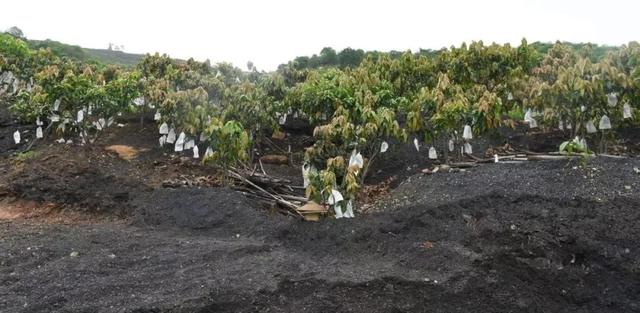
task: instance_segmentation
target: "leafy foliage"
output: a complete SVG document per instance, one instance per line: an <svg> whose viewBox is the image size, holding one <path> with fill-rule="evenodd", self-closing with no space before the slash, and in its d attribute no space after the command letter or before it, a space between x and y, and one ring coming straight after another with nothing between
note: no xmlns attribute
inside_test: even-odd
<svg viewBox="0 0 640 313"><path fill-rule="evenodd" d="M279 119L294 115L307 120L314 128L314 144L305 150L305 162L309 169L307 195L322 203L335 201L334 193L339 192L346 201L353 200L381 150L381 143L396 141L403 142L412 137L445 151L445 162L449 147L437 147L442 143L468 144L471 137L460 135L464 128L480 135L502 126L515 126L522 118L533 127L548 129L562 126L568 138L595 138L594 124L599 124L603 139L609 121L615 129L637 123L640 98L640 45L635 42L616 48L562 43L548 44L522 42L518 47L476 42L438 51L422 50L418 52L366 52L349 48L339 51L325 47L317 56L296 58L273 73L259 72L250 61L245 72L231 64L175 60L166 55L146 55L133 70L84 62L67 57L72 53L52 48L35 50L18 37L0 33L0 74L9 72L19 80L12 80L19 90L12 100L11 110L25 123L49 117L47 123L62 133L79 135L85 139L98 134L106 122L123 113L143 114L155 110L156 123L191 138L198 138L196 145L205 150L204 161L221 167L242 166L254 161L254 153L271 133L280 127ZM560 149L567 152L587 152L585 139L567 141ZM163 132L160 142L167 138Z"/></svg>

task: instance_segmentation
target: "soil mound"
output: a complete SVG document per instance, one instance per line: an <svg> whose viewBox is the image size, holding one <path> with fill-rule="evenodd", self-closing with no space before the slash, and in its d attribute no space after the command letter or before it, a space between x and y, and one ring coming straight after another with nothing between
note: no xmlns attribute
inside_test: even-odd
<svg viewBox="0 0 640 313"><path fill-rule="evenodd" d="M48 202L74 209L94 213L107 213L122 216L130 212L131 208L131 201L138 194L149 189L134 181L120 177L106 171L99 166L81 158L66 158L67 153L60 155L50 155L16 165L17 169L8 178L8 190L20 198L42 202Z"/></svg>
<svg viewBox="0 0 640 313"><path fill-rule="evenodd" d="M633 168L640 167L640 160L636 158L615 159L603 157L597 157L587 161L578 160L572 161L548 161L526 162L518 164L499 163L495 164L491 163L457 173L436 173L432 175L419 174L412 176L401 183L392 196L379 204L379 209L386 210L418 204L434 206L467 198L474 198L493 193L509 196L530 195L570 200L574 198L583 198L603 201L619 196L640 197L640 177Z"/></svg>
<svg viewBox="0 0 640 313"><path fill-rule="evenodd" d="M236 289L213 293L209 299L216 299L199 312L254 312L259 311L292 312L422 312L430 308L437 312L633 312L640 308L640 295L631 290L640 289L640 253L635 242L640 233L636 226L640 219L640 213L634 208L640 203L637 199L619 198L602 202L580 199L570 201L536 196L509 197L492 194L481 197L457 201L438 206L415 206L402 208L393 214L385 212L350 221L336 220L317 223L295 223L275 236L291 255L305 255L306 272L286 274L276 289L265 289L251 295Z"/></svg>

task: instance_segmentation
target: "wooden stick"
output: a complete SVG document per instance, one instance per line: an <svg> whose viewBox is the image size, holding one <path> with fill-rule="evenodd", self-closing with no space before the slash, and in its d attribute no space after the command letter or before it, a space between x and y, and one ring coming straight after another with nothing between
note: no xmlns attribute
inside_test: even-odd
<svg viewBox="0 0 640 313"><path fill-rule="evenodd" d="M283 149L278 146L269 138L265 137L264 139L266 139L267 143L274 148L275 148L281 152L282 153L287 153L287 151Z"/></svg>
<svg viewBox="0 0 640 313"><path fill-rule="evenodd" d="M282 198L291 200L296 201L304 202L308 202L308 200L306 197L302 197L290 195L284 194L278 194L278 196L282 197Z"/></svg>
<svg viewBox="0 0 640 313"><path fill-rule="evenodd" d="M574 159L582 157L582 155L532 155L527 157L527 160L531 161L540 160L565 160Z"/></svg>
<svg viewBox="0 0 640 313"><path fill-rule="evenodd" d="M476 163L472 162L455 162L457 163L452 163L449 165L453 168L467 168L476 167L477 165Z"/></svg>
<svg viewBox="0 0 640 313"><path fill-rule="evenodd" d="M231 175L256 189L261 192L277 201L280 204L287 206L291 209L297 213L302 217L302 216L297 210L298 206L282 198L272 194L267 191L266 190L250 181L239 174L232 171L228 171Z"/></svg>
<svg viewBox="0 0 640 313"><path fill-rule="evenodd" d="M625 159L629 157L625 156L617 155L605 154L598 154L599 157L604 157L618 159Z"/></svg>
<svg viewBox="0 0 640 313"><path fill-rule="evenodd" d="M267 174L264 169L263 165L260 158L258 159L261 170L262 171L264 175L268 175Z"/></svg>

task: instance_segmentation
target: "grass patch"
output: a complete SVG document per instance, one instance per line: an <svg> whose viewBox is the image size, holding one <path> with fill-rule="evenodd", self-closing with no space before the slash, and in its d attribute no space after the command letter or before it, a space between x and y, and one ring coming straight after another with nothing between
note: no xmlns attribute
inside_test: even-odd
<svg viewBox="0 0 640 313"><path fill-rule="evenodd" d="M28 160L32 159L38 156L39 154L39 152L33 151L25 151L27 152L22 152L17 154L14 158L17 161L24 162Z"/></svg>

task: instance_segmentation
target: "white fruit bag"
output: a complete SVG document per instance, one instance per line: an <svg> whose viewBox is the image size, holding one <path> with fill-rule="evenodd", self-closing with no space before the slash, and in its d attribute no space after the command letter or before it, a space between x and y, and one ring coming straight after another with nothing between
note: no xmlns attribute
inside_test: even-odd
<svg viewBox="0 0 640 313"><path fill-rule="evenodd" d="M419 150L419 143L417 138L414 138L413 142L415 147L418 152Z"/></svg>
<svg viewBox="0 0 640 313"><path fill-rule="evenodd" d="M380 151L381 153L385 153L388 149L388 147L389 147L387 142L385 141L384 140L381 144Z"/></svg>
<svg viewBox="0 0 640 313"><path fill-rule="evenodd" d="M155 111L157 112L154 115L154 121L159 121L161 118L161 113L159 111Z"/></svg>
<svg viewBox="0 0 640 313"><path fill-rule="evenodd" d="M579 143L585 150L589 148L588 147L586 139L583 138L579 140Z"/></svg>
<svg viewBox="0 0 640 313"><path fill-rule="evenodd" d="M143 106L145 104L144 99L145 98L140 97L135 99L134 99L133 103L134 102L136 106Z"/></svg>
<svg viewBox="0 0 640 313"><path fill-rule="evenodd" d="M601 119L600 118L599 127L597 127L601 130L607 130L612 128L610 120L607 115L603 115Z"/></svg>
<svg viewBox="0 0 640 313"><path fill-rule="evenodd" d="M176 136L174 128L170 129L167 135L167 139L166 142L169 143L174 143L176 139Z"/></svg>
<svg viewBox="0 0 640 313"><path fill-rule="evenodd" d="M184 147L184 143L182 143L176 142L174 145L174 150L175 152L179 152L183 151Z"/></svg>
<svg viewBox="0 0 640 313"><path fill-rule="evenodd" d="M161 148L166 142L166 138L167 139L166 135L164 135L159 138L159 144Z"/></svg>
<svg viewBox="0 0 640 313"><path fill-rule="evenodd" d="M194 144L193 149L193 158L198 159L199 157L199 150L198 146L195 146Z"/></svg>
<svg viewBox="0 0 640 313"><path fill-rule="evenodd" d="M15 144L19 144L21 140L20 132L17 130L13 133L13 137Z"/></svg>
<svg viewBox="0 0 640 313"><path fill-rule="evenodd" d="M205 152L205 158L211 157L213 154L213 149L211 147L207 147L206 151Z"/></svg>
<svg viewBox="0 0 640 313"><path fill-rule="evenodd" d="M307 163L306 163L302 165L303 185L304 188L308 187L310 183L310 177L313 175L317 174L317 169L311 165Z"/></svg>
<svg viewBox="0 0 640 313"><path fill-rule="evenodd" d="M186 134L183 132L181 132L178 137L176 141L176 144L179 144L184 146L185 141L186 137Z"/></svg>
<svg viewBox="0 0 640 313"><path fill-rule="evenodd" d="M341 205L339 204L335 204L334 206L333 204L335 214L335 218L338 219L342 218L344 217L342 211Z"/></svg>
<svg viewBox="0 0 640 313"><path fill-rule="evenodd" d="M527 111L525 113L524 117L524 121L525 123L529 123L531 121L532 117L532 113L531 109L527 109Z"/></svg>
<svg viewBox="0 0 640 313"><path fill-rule="evenodd" d="M608 106L613 107L615 107L616 106L618 101L616 93L609 93L607 96L607 100Z"/></svg>
<svg viewBox="0 0 640 313"><path fill-rule="evenodd" d="M471 144L467 143L465 143L464 146L464 153L468 154L472 154L473 152Z"/></svg>
<svg viewBox="0 0 640 313"><path fill-rule="evenodd" d="M448 143L448 148L450 152L453 152L455 148L455 145L453 140L451 138Z"/></svg>
<svg viewBox="0 0 640 313"><path fill-rule="evenodd" d="M168 134L169 133L169 129L167 123L163 123L159 128L159 134L164 135Z"/></svg>
<svg viewBox="0 0 640 313"><path fill-rule="evenodd" d="M355 166L359 169L362 169L364 164L363 157L361 154L354 149L350 157L349 163L349 167Z"/></svg>
<svg viewBox="0 0 640 313"><path fill-rule="evenodd" d="M627 103L626 102L623 106L623 119L627 119L632 117L632 110L629 104Z"/></svg>
<svg viewBox="0 0 640 313"><path fill-rule="evenodd" d="M342 195L341 194L338 190L333 189L328 199L328 203L334 207L336 218L342 218L343 216L342 208L340 202L344 200Z"/></svg>
<svg viewBox="0 0 640 313"><path fill-rule="evenodd" d="M585 125L586 131L590 134L598 132L592 120L589 120Z"/></svg>
<svg viewBox="0 0 640 313"><path fill-rule="evenodd" d="M77 118L76 122L79 123L83 121L84 117L84 112L83 110L79 110L77 113Z"/></svg>
<svg viewBox="0 0 640 313"><path fill-rule="evenodd" d="M428 155L429 159L436 159L438 158L436 149L434 147L430 147L429 150Z"/></svg>
<svg viewBox="0 0 640 313"><path fill-rule="evenodd" d="M342 195L338 190L334 189L332 189L331 193L328 199L328 204L333 205L344 200L343 196Z"/></svg>
<svg viewBox="0 0 640 313"><path fill-rule="evenodd" d="M43 131L41 126L38 126L36 130L36 138L40 139L43 138Z"/></svg>
<svg viewBox="0 0 640 313"><path fill-rule="evenodd" d="M463 139L469 140L473 138L471 126L469 125L465 125L463 131Z"/></svg>
<svg viewBox="0 0 640 313"><path fill-rule="evenodd" d="M355 217L353 209L353 202L354 201L350 200L346 203L346 209L343 216L346 218L353 218Z"/></svg>
<svg viewBox="0 0 640 313"><path fill-rule="evenodd" d="M187 141L186 141L184 145L184 149L187 150L192 149L195 145L195 144L194 140L189 140Z"/></svg>

